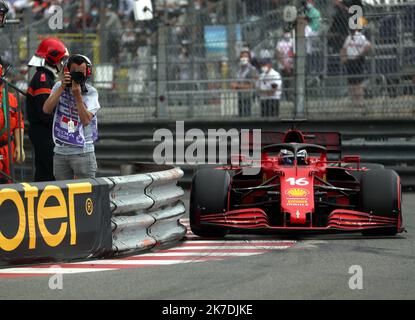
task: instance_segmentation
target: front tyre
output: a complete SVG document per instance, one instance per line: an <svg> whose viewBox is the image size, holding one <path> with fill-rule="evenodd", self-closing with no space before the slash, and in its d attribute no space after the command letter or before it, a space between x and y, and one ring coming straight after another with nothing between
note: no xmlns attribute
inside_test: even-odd
<svg viewBox="0 0 415 320"><path fill-rule="evenodd" d="M369 170L380 170L385 169L384 165L383 164L373 163L360 163L359 167L360 169ZM362 178L362 176L365 171L358 171L352 170L354 171L349 171L350 174L355 177L356 180L360 182ZM349 163L345 165L345 168L357 169L357 163Z"/></svg>
<svg viewBox="0 0 415 320"><path fill-rule="evenodd" d="M220 228L201 226L200 221L201 216L209 214L225 212L227 208L228 193L231 180L230 174L224 170L218 170L210 168L204 168L197 171L197 172L193 178L190 199L190 226L193 233L202 237L224 237L228 231Z"/></svg>
<svg viewBox="0 0 415 320"><path fill-rule="evenodd" d="M396 226L391 228L383 228L364 230L362 233L363 235L390 236L396 235L399 231L401 218L401 186L399 176L395 171L388 169L375 169L364 172L361 179L361 206L363 212L368 212L374 215L391 218L396 218L397 220Z"/></svg>

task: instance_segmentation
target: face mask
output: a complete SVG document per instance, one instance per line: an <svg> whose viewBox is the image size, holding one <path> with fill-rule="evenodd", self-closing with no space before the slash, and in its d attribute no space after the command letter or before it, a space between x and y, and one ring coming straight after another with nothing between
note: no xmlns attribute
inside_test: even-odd
<svg viewBox="0 0 415 320"><path fill-rule="evenodd" d="M94 17L98 16L98 11L94 10L92 12L91 10L91 15Z"/></svg>
<svg viewBox="0 0 415 320"><path fill-rule="evenodd" d="M244 66L248 64L249 62L249 58L241 58L240 60L240 64Z"/></svg>
<svg viewBox="0 0 415 320"><path fill-rule="evenodd" d="M261 66L261 69L263 73L267 73L269 69L267 66L263 66L262 68Z"/></svg>
<svg viewBox="0 0 415 320"><path fill-rule="evenodd" d="M290 33L286 33L283 35L284 39L289 39L291 35Z"/></svg>

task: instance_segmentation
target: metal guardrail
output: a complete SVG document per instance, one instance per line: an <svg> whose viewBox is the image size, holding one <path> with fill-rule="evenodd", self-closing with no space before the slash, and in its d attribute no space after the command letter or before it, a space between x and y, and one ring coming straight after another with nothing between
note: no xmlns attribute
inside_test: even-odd
<svg viewBox="0 0 415 320"><path fill-rule="evenodd" d="M186 234L186 227L178 221L185 213L185 207L181 199L185 191L176 185L179 179L183 177L183 171L178 168L172 168L164 171L145 173L127 176L104 178L110 186L110 200L112 216L111 222L112 226L113 244L112 252L116 255L135 251L146 250L172 242L180 240Z"/></svg>

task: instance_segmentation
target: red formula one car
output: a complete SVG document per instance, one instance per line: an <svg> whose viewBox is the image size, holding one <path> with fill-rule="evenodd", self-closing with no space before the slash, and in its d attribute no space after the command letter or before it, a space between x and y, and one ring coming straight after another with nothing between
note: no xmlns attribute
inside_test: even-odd
<svg viewBox="0 0 415 320"><path fill-rule="evenodd" d="M337 132L304 133L294 128L284 133L272 132L262 132L261 159L257 164L259 173L252 175L243 174L243 165L232 165L213 168L204 168L197 171L193 178L190 201L190 224L194 234L206 237L220 237L230 233L280 233L289 231L304 232L308 231L323 232L360 232L364 235L395 235L402 232L401 191L400 178L395 171L384 168L382 164L360 163L360 156L349 156L341 157L341 137ZM335 160L330 159L334 154Z"/></svg>

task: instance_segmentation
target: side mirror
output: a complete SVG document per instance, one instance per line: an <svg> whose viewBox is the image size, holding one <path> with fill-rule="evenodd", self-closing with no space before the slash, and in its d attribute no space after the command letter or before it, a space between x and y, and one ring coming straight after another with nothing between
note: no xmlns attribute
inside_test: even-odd
<svg viewBox="0 0 415 320"><path fill-rule="evenodd" d="M341 161L347 163L360 163L361 160L359 155L346 155L348 156L343 156Z"/></svg>

